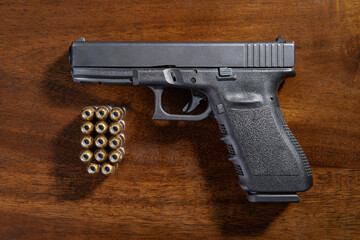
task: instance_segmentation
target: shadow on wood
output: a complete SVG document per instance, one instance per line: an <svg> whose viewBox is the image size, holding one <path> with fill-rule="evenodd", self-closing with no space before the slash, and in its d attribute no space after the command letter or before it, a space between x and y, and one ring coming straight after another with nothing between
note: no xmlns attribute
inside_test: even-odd
<svg viewBox="0 0 360 240"><path fill-rule="evenodd" d="M83 106L94 104L96 102L95 98L89 101L89 95L85 91L85 87L73 84L70 72L70 65L66 53L49 67L46 76L41 85L41 91L47 98L49 103L57 107L66 108L70 106L79 106L79 115L74 116L74 119L59 132L52 143L55 162L54 170L56 178L56 194L60 199L69 200L76 200L88 197L98 185L106 178L100 174L96 176L89 175L86 171L86 165L80 161L79 156L82 149L80 145L81 134L80 129L82 121L80 117L80 112Z"/></svg>
<svg viewBox="0 0 360 240"><path fill-rule="evenodd" d="M85 198L92 195L90 194L95 190L97 185L104 181L105 177L100 173L95 175L88 174L86 170L86 165L81 162L79 158L79 154L83 148L80 145L81 133L79 129L82 121L79 115L74 120L59 132L53 143L53 150L55 162L56 190L56 194L60 199L69 200L76 200Z"/></svg>
<svg viewBox="0 0 360 240"><path fill-rule="evenodd" d="M74 106L78 106L80 110L85 106L91 105L105 100L97 98L93 96L86 89L86 87L81 84L75 84L72 80L70 69L70 64L68 60L68 53L64 53L57 61L49 66L46 76L41 85L41 91L48 99L49 103L55 106L64 108Z"/></svg>
<svg viewBox="0 0 360 240"><path fill-rule="evenodd" d="M284 203L252 203L248 202L243 191L238 184L237 176L233 164L227 160L227 150L223 142L219 140L220 135L219 131L212 131L206 128L200 127L201 123L194 123L188 122L184 125L179 126L178 122L171 122L165 126L157 126L154 121L143 121L143 128L147 129L150 133L146 136L137 131L133 137L134 139L143 138L142 141L156 141L160 145L166 145L177 140L175 136L179 136L182 140L191 142L193 147L190 151L194 151L196 154L197 161L210 192L212 193L210 198L213 211L214 219L221 219L219 226L223 234L229 236L259 236L265 231L268 225L285 210L288 204ZM206 119L204 123L205 126L213 126L208 128L216 129L216 122L212 119ZM154 136L161 136L158 138L154 138Z"/></svg>

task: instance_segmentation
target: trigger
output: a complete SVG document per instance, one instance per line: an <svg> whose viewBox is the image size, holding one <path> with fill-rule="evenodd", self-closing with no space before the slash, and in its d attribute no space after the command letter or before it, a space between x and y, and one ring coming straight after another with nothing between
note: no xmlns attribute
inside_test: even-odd
<svg viewBox="0 0 360 240"><path fill-rule="evenodd" d="M200 103L202 100L206 99L206 95L204 93L197 91L191 90L191 97L190 101L186 104L182 110L185 113L189 113L193 111Z"/></svg>

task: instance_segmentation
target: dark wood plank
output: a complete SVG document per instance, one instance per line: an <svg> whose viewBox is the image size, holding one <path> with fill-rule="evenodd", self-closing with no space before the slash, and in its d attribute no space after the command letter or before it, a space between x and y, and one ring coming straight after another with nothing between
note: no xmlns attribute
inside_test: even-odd
<svg viewBox="0 0 360 240"><path fill-rule="evenodd" d="M0 239L48 239L195 238L324 239L359 239L360 230L360 77L359 70L360 48L360 5L358 1L195 1L69 1L65 2L45 1L4 1L0 3L0 48L1 52L0 69ZM197 122L164 122L151 120L154 99L150 89L139 87L77 85L72 82L66 53L71 42L82 36L89 40L138 41L271 41L279 34L296 43L296 77L287 80L278 94L285 118L307 154L313 168L314 188L301 194L302 200L300 204L251 204L246 201L244 193L240 188L232 164L228 162L226 148L219 139L218 127L213 119ZM115 175L108 178L88 176L79 160L79 113L82 107L93 104L98 105L111 103L128 106L126 156Z"/></svg>

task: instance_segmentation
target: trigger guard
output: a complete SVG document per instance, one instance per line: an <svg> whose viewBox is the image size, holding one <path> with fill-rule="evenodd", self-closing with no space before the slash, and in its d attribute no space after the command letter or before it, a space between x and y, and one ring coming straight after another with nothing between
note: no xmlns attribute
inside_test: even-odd
<svg viewBox="0 0 360 240"><path fill-rule="evenodd" d="M154 113L152 119L155 120L168 120L189 121L199 121L204 119L208 117L211 113L211 108L209 103L204 113L194 115L190 115L172 114L166 112L162 107L162 96L164 89L155 87L149 87L153 90L155 97L155 102Z"/></svg>

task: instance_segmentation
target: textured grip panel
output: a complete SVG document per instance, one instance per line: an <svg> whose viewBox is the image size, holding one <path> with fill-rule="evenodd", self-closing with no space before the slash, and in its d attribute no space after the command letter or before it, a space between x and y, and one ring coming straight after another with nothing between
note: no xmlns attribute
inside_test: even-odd
<svg viewBox="0 0 360 240"><path fill-rule="evenodd" d="M312 172L307 158L305 154L300 145L291 131L286 123L283 126L284 129L286 133L295 147L304 165L305 170L307 174L307 176L312 176Z"/></svg>
<svg viewBox="0 0 360 240"><path fill-rule="evenodd" d="M227 115L217 115L216 118L219 123L221 132L221 139L226 143L229 155L229 159L234 165L239 178L240 184L243 189L253 194L266 193L275 194L277 201L284 200L282 196L277 196L278 193L292 193L300 191L305 191L312 186L312 181L311 170L306 157L299 144L288 127L277 104L273 105L269 104L254 108L227 108Z"/></svg>
<svg viewBox="0 0 360 240"><path fill-rule="evenodd" d="M235 169L238 175L243 176L244 174L242 169L240 165L235 164L234 167L235 165Z"/></svg>
<svg viewBox="0 0 360 240"><path fill-rule="evenodd" d="M282 79L295 73L293 69L288 69L272 71L263 70L251 70L232 69L237 80L219 83L214 90L207 91L214 115L219 124L221 135L221 139L227 146L229 154L229 160L234 164L239 180L240 186L248 192L249 200L257 202L267 201L276 202L289 202L298 201L298 196L294 193L308 190L312 185L313 181L309 164L305 155L297 141L286 124L280 109L277 97L277 91ZM282 64L281 59L279 63L279 55L265 54L265 60L269 59L270 65ZM254 44L251 48L256 56L260 53L266 52L266 46ZM252 59L255 66L267 64L264 60L257 57ZM270 61L270 56L275 59Z"/></svg>
<svg viewBox="0 0 360 240"><path fill-rule="evenodd" d="M234 132L237 138L238 143L252 174L257 175L264 176L268 175L273 176L294 176L299 175L300 170L292 152L284 140L283 135L277 127L272 116L269 106L259 107L261 108L247 109L230 109L228 113L232 126Z"/></svg>
<svg viewBox="0 0 360 240"><path fill-rule="evenodd" d="M300 157L301 161L303 162L304 168L306 172L307 176L312 176L312 172L307 158L303 150L295 137L288 126L281 112L280 107L276 107L276 110L277 116L280 121L285 132L295 147L297 152Z"/></svg>

